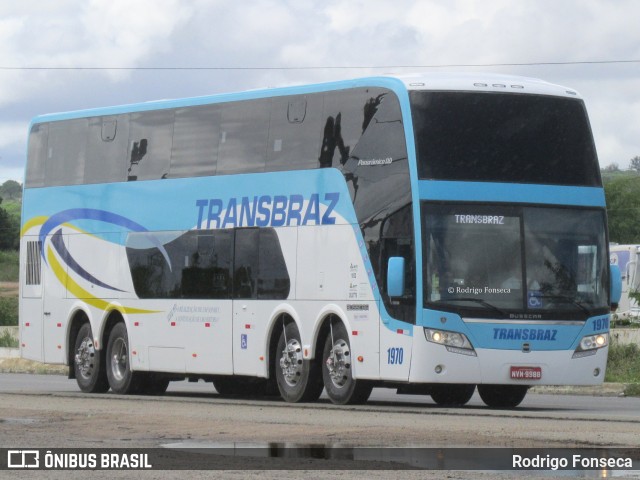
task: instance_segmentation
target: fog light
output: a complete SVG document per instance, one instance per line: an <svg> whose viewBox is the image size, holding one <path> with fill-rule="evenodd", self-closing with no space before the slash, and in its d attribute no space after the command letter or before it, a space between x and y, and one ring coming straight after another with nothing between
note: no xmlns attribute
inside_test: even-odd
<svg viewBox="0 0 640 480"><path fill-rule="evenodd" d="M438 374L442 373L443 369L443 366L441 365L437 365L435 368L435 373Z"/></svg>
<svg viewBox="0 0 640 480"><path fill-rule="evenodd" d="M598 377L600 374L600 369L598 368L596 368L593 373L594 377Z"/></svg>

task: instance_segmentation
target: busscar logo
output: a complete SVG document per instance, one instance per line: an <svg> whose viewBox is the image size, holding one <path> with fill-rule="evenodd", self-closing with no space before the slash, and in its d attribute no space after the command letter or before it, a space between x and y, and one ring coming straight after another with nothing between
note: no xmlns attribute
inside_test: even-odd
<svg viewBox="0 0 640 480"><path fill-rule="evenodd" d="M37 450L8 450L7 455L7 467L11 469L20 469L39 468L40 464L39 457L41 453Z"/></svg>

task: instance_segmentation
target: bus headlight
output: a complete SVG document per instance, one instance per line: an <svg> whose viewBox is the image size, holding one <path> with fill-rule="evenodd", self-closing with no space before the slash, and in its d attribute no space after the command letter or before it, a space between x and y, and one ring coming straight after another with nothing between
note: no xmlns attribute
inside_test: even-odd
<svg viewBox="0 0 640 480"><path fill-rule="evenodd" d="M594 334L583 337L575 351L572 358L578 358L587 356L594 355L598 349L602 348L607 346L609 342L609 333L600 333L598 334Z"/></svg>
<svg viewBox="0 0 640 480"><path fill-rule="evenodd" d="M466 336L462 333L428 328L424 328L425 337L427 341L445 346L448 351L465 355L476 356L474 348Z"/></svg>

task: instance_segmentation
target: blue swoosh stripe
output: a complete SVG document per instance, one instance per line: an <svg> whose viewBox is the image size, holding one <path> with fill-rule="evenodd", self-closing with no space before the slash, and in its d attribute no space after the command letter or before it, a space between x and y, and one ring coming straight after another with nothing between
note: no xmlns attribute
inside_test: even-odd
<svg viewBox="0 0 640 480"><path fill-rule="evenodd" d="M64 243L61 230L58 230L52 237L52 243L55 249L66 264L82 278L94 284L104 288L120 292L125 292L123 290L113 287L103 282L96 278L88 272L81 266L77 262L71 255Z"/></svg>

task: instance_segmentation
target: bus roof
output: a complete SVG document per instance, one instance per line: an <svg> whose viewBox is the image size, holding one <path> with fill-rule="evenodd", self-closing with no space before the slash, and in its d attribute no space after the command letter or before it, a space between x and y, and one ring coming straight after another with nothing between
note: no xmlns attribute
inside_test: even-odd
<svg viewBox="0 0 640 480"><path fill-rule="evenodd" d="M487 73L450 73L440 72L367 77L324 83L257 89L233 93L225 93L179 99L159 100L146 102L41 115L34 118L32 124L55 121L147 111L202 105L289 95L307 94L358 87L384 87L397 91L408 90L502 92L560 96L579 98L579 94L573 90L538 79L516 76Z"/></svg>

